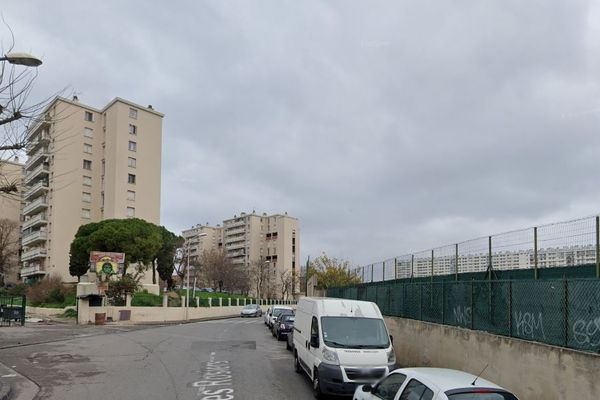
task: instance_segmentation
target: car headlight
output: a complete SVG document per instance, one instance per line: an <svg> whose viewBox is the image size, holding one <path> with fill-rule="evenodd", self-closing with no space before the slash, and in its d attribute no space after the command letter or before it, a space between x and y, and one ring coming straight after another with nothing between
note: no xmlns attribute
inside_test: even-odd
<svg viewBox="0 0 600 400"><path fill-rule="evenodd" d="M337 365L339 365L339 359L337 355L336 351L327 349L328 348L324 348L322 353L324 361L325 361L330 364Z"/></svg>
<svg viewBox="0 0 600 400"><path fill-rule="evenodd" d="M394 363L396 362L396 358L395 353L393 347L387 352L387 359L389 364Z"/></svg>

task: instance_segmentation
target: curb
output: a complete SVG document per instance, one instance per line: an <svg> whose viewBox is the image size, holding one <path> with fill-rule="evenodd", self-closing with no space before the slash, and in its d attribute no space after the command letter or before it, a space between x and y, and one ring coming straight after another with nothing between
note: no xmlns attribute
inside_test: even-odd
<svg viewBox="0 0 600 400"><path fill-rule="evenodd" d="M4 384L0 382L0 400L7 400L10 398L11 394L11 386L8 384Z"/></svg>

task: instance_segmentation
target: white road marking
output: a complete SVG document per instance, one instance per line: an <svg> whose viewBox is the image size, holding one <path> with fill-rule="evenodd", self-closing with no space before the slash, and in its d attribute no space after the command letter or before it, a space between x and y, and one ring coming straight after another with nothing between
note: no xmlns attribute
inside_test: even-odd
<svg viewBox="0 0 600 400"><path fill-rule="evenodd" d="M18 377L17 376L17 374L6 374L8 375L4 375L0 376L2 378Z"/></svg>

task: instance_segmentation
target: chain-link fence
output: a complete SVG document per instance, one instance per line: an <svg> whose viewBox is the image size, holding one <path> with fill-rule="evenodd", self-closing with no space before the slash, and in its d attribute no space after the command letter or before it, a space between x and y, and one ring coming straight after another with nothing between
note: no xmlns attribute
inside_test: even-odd
<svg viewBox="0 0 600 400"><path fill-rule="evenodd" d="M502 233L401 256L355 268L354 271L364 283L410 278L414 279L429 278L429 280L490 279L540 278L552 279L566 275L572 277L588 277L588 272L600 279L600 218L595 216ZM562 270L573 266L588 266L583 275L579 275L583 269L578 271Z"/></svg>
<svg viewBox="0 0 600 400"><path fill-rule="evenodd" d="M328 289L328 296L376 302L384 315L400 317L456 326L586 351L600 352L600 279L549 279L543 280L521 279L510 280L418 282L396 281L379 282L349 287Z"/></svg>

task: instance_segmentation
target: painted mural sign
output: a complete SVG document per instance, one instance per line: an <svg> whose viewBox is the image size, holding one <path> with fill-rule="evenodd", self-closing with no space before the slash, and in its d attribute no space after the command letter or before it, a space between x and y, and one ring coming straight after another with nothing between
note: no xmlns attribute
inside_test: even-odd
<svg viewBox="0 0 600 400"><path fill-rule="evenodd" d="M123 253L106 252L92 251L90 254L90 269L98 274L111 275L117 274L123 270L125 259L125 254Z"/></svg>

